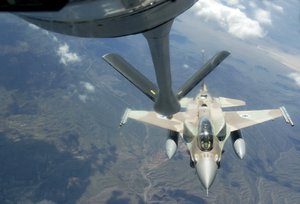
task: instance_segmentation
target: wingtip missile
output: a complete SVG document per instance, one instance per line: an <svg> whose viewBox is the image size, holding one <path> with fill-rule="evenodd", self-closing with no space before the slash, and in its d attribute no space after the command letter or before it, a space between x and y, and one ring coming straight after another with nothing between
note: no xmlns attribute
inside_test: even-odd
<svg viewBox="0 0 300 204"><path fill-rule="evenodd" d="M284 118L286 122L287 123L291 125L293 128L294 124L294 123L289 114L284 106L280 107L280 109Z"/></svg>
<svg viewBox="0 0 300 204"><path fill-rule="evenodd" d="M128 108L127 107L123 115L119 125L121 127L125 124L126 124L128 118L129 112L132 110Z"/></svg>

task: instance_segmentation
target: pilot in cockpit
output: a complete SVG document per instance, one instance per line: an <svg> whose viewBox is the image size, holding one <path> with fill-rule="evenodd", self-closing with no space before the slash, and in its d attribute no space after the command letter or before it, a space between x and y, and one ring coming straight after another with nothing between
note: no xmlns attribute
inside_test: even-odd
<svg viewBox="0 0 300 204"><path fill-rule="evenodd" d="M209 120L205 118L200 121L199 128L199 135L197 139L198 139L198 147L199 147L201 151L210 151L213 147L213 137L212 128L211 124Z"/></svg>

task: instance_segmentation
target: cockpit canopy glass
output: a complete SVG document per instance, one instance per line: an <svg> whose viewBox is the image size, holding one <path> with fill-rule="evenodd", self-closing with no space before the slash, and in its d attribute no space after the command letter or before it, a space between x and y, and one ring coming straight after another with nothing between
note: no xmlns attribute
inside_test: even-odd
<svg viewBox="0 0 300 204"><path fill-rule="evenodd" d="M208 151L212 150L213 146L213 137L212 126L209 120L207 119L203 119L200 121L199 128L199 135L197 139L197 144L201 151Z"/></svg>

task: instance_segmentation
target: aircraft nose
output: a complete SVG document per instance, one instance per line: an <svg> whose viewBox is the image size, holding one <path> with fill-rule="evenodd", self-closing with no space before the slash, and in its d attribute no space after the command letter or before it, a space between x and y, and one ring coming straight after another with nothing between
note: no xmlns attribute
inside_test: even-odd
<svg viewBox="0 0 300 204"><path fill-rule="evenodd" d="M210 186L211 186L214 180L216 175L217 165L215 161L211 158L203 158L203 159L198 160L195 166L196 168L197 174L199 178L200 181L205 188L207 190L208 190Z"/></svg>

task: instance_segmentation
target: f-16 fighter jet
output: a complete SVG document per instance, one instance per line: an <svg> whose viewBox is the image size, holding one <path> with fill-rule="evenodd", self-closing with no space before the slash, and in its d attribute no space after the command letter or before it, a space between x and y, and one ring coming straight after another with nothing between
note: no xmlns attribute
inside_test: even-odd
<svg viewBox="0 0 300 204"><path fill-rule="evenodd" d="M178 137L181 136L186 144L190 157L190 166L195 169L200 181L206 190L207 193L215 178L217 170L220 166L224 145L228 138L232 138L233 147L236 154L240 159L244 158L246 151L245 142L242 136L240 129L268 121L283 116L287 123L294 125L284 106L277 109L244 111L224 111L223 108L245 105L245 101L220 97L213 97L209 95L206 85L204 83L198 95L194 98L182 98L180 101L181 106L185 111L174 114L172 118L165 117L155 112L147 111L142 111L127 109L125 112L120 125L122 125L130 118L170 130L166 145L166 149L167 155L170 159L175 154L178 144Z"/></svg>

